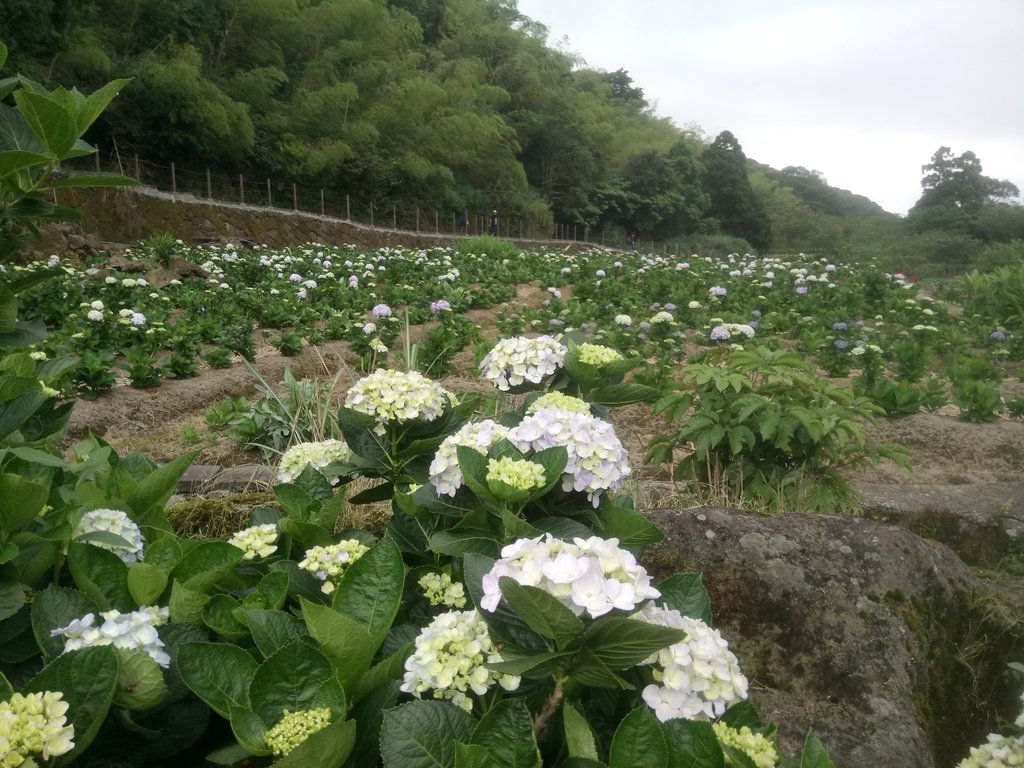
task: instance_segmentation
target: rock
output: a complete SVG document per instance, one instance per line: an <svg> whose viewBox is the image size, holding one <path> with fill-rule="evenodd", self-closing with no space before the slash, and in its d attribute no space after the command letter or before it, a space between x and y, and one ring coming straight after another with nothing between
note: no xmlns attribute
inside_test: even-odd
<svg viewBox="0 0 1024 768"><path fill-rule="evenodd" d="M1007 606L951 550L901 528L859 518L791 515L769 518L714 508L689 510L648 510L647 516L665 532L665 541L647 551L646 564L659 579L676 572L701 571L715 611L715 624L729 640L751 682L751 696L763 719L779 724L780 741L786 754L798 753L807 729L813 729L829 750L837 768L943 768L954 765L988 732L996 704L1009 715L1015 705L997 683L1010 662L1024 651L1020 630L1010 631L1024 608L1018 591L1015 605Z"/></svg>

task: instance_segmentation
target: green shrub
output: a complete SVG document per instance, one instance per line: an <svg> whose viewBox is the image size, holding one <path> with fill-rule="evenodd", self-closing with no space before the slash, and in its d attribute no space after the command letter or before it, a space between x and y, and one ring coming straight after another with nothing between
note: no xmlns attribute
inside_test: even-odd
<svg viewBox="0 0 1024 768"><path fill-rule="evenodd" d="M458 241L455 251L461 254L475 254L499 261L506 258L510 258L518 253L520 249L513 241L499 239L489 235L483 235Z"/></svg>
<svg viewBox="0 0 1024 768"><path fill-rule="evenodd" d="M693 482L706 494L710 493L775 511L790 509L821 512L855 508L855 496L838 470L868 461L875 462L884 457L905 465L905 452L894 446L870 443L863 422L873 420L881 410L866 399L838 387L815 374L810 365L794 352L761 347L735 352L723 347L710 363L690 364L683 369L679 384L682 390L662 398L654 408L672 420L684 422L675 433L654 437L647 459L657 465L674 460L674 453L692 443L693 451L676 463L676 476Z"/></svg>

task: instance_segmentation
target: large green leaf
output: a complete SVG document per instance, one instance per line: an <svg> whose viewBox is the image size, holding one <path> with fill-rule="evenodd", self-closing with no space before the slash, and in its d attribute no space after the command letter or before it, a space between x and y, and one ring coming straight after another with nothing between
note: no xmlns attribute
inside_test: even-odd
<svg viewBox="0 0 1024 768"><path fill-rule="evenodd" d="M69 588L51 584L35 595L31 609L32 629L39 647L47 659L60 655L64 648L64 636L51 636L52 630L67 626L73 620L81 618L87 614L97 612L94 603L82 592Z"/></svg>
<svg viewBox="0 0 1024 768"><path fill-rule="evenodd" d="M127 586L132 597L138 605L151 605L156 603L165 590L168 584L168 574L157 566L146 562L135 562L128 567L127 580Z"/></svg>
<svg viewBox="0 0 1024 768"><path fill-rule="evenodd" d="M456 745L455 768L504 768L503 764L497 761L485 747L477 745L469 745L461 743Z"/></svg>
<svg viewBox="0 0 1024 768"><path fill-rule="evenodd" d="M302 600L302 615L309 632L318 643L346 691L352 692L370 667L377 646L365 628L350 618L327 606Z"/></svg>
<svg viewBox="0 0 1024 768"><path fill-rule="evenodd" d="M186 587L176 579L172 584L169 602L170 617L172 622L180 624L198 624L202 622L205 607L211 598L206 593Z"/></svg>
<svg viewBox="0 0 1024 768"><path fill-rule="evenodd" d="M806 738L800 761L800 768L835 768L834 764L820 740L814 735L813 731L809 731Z"/></svg>
<svg viewBox="0 0 1024 768"><path fill-rule="evenodd" d="M279 610L253 609L242 609L242 621L249 627L254 641L261 654L265 657L270 657L285 645L307 634L301 621L292 615Z"/></svg>
<svg viewBox="0 0 1024 768"><path fill-rule="evenodd" d="M671 609L679 611L682 615L700 619L710 626L712 622L711 601L703 585L701 574L697 573L678 573L661 582L657 587L661 594L661 598L657 601Z"/></svg>
<svg viewBox="0 0 1024 768"><path fill-rule="evenodd" d="M285 709L292 711L308 709L316 697L318 690L334 673L327 659L321 652L304 640L299 639L286 644L260 665L252 679L249 691L251 709L270 726L280 720Z"/></svg>
<svg viewBox="0 0 1024 768"><path fill-rule="evenodd" d="M14 92L13 97L21 113L34 132L38 135L52 153L61 156L71 148L79 136L74 118L64 107L47 97L22 89Z"/></svg>
<svg viewBox="0 0 1024 768"><path fill-rule="evenodd" d="M181 477L198 455L198 450L180 456L154 470L141 479L130 493L126 500L134 519L141 525L156 525L163 517L162 511L170 497L178 486Z"/></svg>
<svg viewBox="0 0 1024 768"><path fill-rule="evenodd" d="M0 532L6 537L31 521L40 513L48 498L49 490L46 486L26 480L16 474L2 473L0 477Z"/></svg>
<svg viewBox="0 0 1024 768"><path fill-rule="evenodd" d="M530 586L521 585L509 576L499 578L500 591L512 610L535 632L554 641L559 650L564 649L583 634L585 626L580 618L556 598L544 590Z"/></svg>
<svg viewBox="0 0 1024 768"><path fill-rule="evenodd" d="M717 738L710 723L686 720L681 718L675 718L662 723L669 752L669 765L673 768L724 768L724 757Z"/></svg>
<svg viewBox="0 0 1024 768"><path fill-rule="evenodd" d="M610 669L616 671L630 668L638 664L657 651L683 639L686 634L684 630L655 625L642 621L616 616L607 616L599 619L589 627L583 637L582 646L588 649Z"/></svg>
<svg viewBox="0 0 1024 768"><path fill-rule="evenodd" d="M669 768L668 757L668 747L664 733L654 714L647 707L640 707L629 713L620 723L613 738L609 755L609 768Z"/></svg>
<svg viewBox="0 0 1024 768"><path fill-rule="evenodd" d="M176 666L181 677L187 687L222 717L229 719L232 706L248 708L249 704L248 690L258 668L256 660L239 646L217 643L189 642L182 644L178 651Z"/></svg>
<svg viewBox="0 0 1024 768"><path fill-rule="evenodd" d="M352 751L356 741L356 722L349 720L337 721L318 731L313 733L287 755L273 764L274 768L336 768L342 765Z"/></svg>
<svg viewBox="0 0 1024 768"><path fill-rule="evenodd" d="M477 723L470 715L449 702L425 700L416 700L385 712L381 732L381 752L384 768L454 768L456 743L468 741Z"/></svg>
<svg viewBox="0 0 1024 768"><path fill-rule="evenodd" d="M484 746L503 768L541 768L541 758L535 737L533 719L524 702L520 700L504 700L491 707L475 728L470 738L469 743Z"/></svg>
<svg viewBox="0 0 1024 768"><path fill-rule="evenodd" d="M36 133L32 129L27 120L16 110L5 104L0 103L0 150L11 151L18 150L40 155L52 154Z"/></svg>
<svg viewBox="0 0 1024 768"><path fill-rule="evenodd" d="M230 722L232 731L238 741L251 755L262 756L271 754L270 748L266 745L265 736L268 726L259 715L244 707L232 703L230 707Z"/></svg>
<svg viewBox="0 0 1024 768"><path fill-rule="evenodd" d="M385 687L391 683L402 679L404 674L404 662L412 652L413 643L409 642L390 655L371 667L358 681L351 692L351 698L354 702L358 702L372 693L375 688Z"/></svg>
<svg viewBox="0 0 1024 768"><path fill-rule="evenodd" d="M588 399L595 404L614 406L620 406L639 402L652 403L661 395L660 390L646 385L636 384L618 384L601 387L591 393Z"/></svg>
<svg viewBox="0 0 1024 768"><path fill-rule="evenodd" d="M562 707L562 715L566 746L570 757L576 757L595 760L599 759L597 743L592 728L585 718L569 701L564 701Z"/></svg>
<svg viewBox="0 0 1024 768"><path fill-rule="evenodd" d="M75 114L76 127L78 135L83 135L119 92L129 83L131 79L117 79L109 82L86 97L77 110Z"/></svg>
<svg viewBox="0 0 1024 768"><path fill-rule="evenodd" d="M0 178L16 171L36 165L44 166L58 159L51 153L43 154L21 150L0 151Z"/></svg>
<svg viewBox="0 0 1024 768"><path fill-rule="evenodd" d="M226 542L204 541L185 555L171 573L171 578L193 591L206 591L243 558L243 551Z"/></svg>
<svg viewBox="0 0 1024 768"><path fill-rule="evenodd" d="M68 704L67 723L74 728L74 748L60 759L62 763L69 763L91 744L106 717L113 698L117 679L118 663L115 650L109 646L86 648L59 656L42 669L24 688L25 693L52 691L62 691L64 701Z"/></svg>
<svg viewBox="0 0 1024 768"><path fill-rule="evenodd" d="M400 684L396 679L383 684L374 686L353 705L350 716L357 722L357 741L354 751L356 755L362 756L367 755L371 756L370 761L376 762L380 753L380 736L384 712L394 707L400 692Z"/></svg>
<svg viewBox="0 0 1024 768"><path fill-rule="evenodd" d="M169 695L162 668L146 651L139 649L118 649L119 661L117 683L115 688L114 705L132 710L149 710L161 703Z"/></svg>
<svg viewBox="0 0 1024 768"><path fill-rule="evenodd" d="M129 612L136 606L128 586L128 569L126 564L114 553L93 545L73 541L68 544L67 565L77 587L89 597L101 611L116 609L122 612Z"/></svg>
<svg viewBox="0 0 1024 768"><path fill-rule="evenodd" d="M387 634L400 606L405 578L405 568L400 551L390 537L385 536L382 540L368 550L346 570L338 587L333 602L334 609L354 620L366 629L374 643L379 645Z"/></svg>
<svg viewBox="0 0 1024 768"><path fill-rule="evenodd" d="M25 603L27 588L14 579L0 579L0 622L16 614Z"/></svg>
<svg viewBox="0 0 1024 768"><path fill-rule="evenodd" d="M248 626L240 621L236 614L241 608L241 603L231 595L220 593L211 597L206 603L202 610L202 622L212 630L226 639L236 641L245 639L251 636Z"/></svg>

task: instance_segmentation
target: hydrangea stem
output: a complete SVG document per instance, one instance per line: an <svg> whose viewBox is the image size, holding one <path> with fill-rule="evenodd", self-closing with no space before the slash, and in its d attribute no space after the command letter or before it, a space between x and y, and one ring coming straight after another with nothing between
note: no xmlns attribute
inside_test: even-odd
<svg viewBox="0 0 1024 768"><path fill-rule="evenodd" d="M545 729L549 720L557 711L561 704L564 698L564 693L563 684L561 679L556 679L553 691L545 702L543 707L536 717L534 726L535 736L538 741L542 738Z"/></svg>

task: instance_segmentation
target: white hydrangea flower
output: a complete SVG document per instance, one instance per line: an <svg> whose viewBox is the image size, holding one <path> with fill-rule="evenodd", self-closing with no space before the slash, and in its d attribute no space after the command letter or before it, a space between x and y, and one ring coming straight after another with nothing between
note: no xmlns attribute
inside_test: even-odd
<svg viewBox="0 0 1024 768"><path fill-rule="evenodd" d="M4 768L18 766L37 766L35 755L45 761L64 754L74 748L74 726L67 724L68 703L63 700L63 693L59 691L46 691L26 694L13 693L9 700L0 702L0 763Z"/></svg>
<svg viewBox="0 0 1024 768"><path fill-rule="evenodd" d="M472 711L473 701L468 694L484 695L496 684L509 691L519 688L520 677L501 674L488 669L484 664L502 662L502 658L491 640L486 624L475 610L449 612L436 617L416 638L413 653L406 659L404 681L400 689L419 698L428 691L434 699L449 700L467 712Z"/></svg>
<svg viewBox="0 0 1024 768"><path fill-rule="evenodd" d="M1024 736L1004 736L994 733L987 735L987 742L977 747L971 747L969 756L965 758L958 764L957 768L1016 768L1024 765Z"/></svg>
<svg viewBox="0 0 1024 768"><path fill-rule="evenodd" d="M526 337L517 337L501 339L479 364L483 376L501 391L507 391L511 388L527 382L538 384L563 366L567 348L557 339L546 335L533 339Z"/></svg>
<svg viewBox="0 0 1024 768"><path fill-rule="evenodd" d="M721 716L730 705L747 698L748 681L740 670L737 659L720 633L699 619L683 616L677 611L656 606L653 602L645 605L632 618L655 624L686 630L686 637L649 658L646 663L654 666L655 683L649 685L641 692L644 700L662 722L675 718L695 720L710 720Z"/></svg>
<svg viewBox="0 0 1024 768"><path fill-rule="evenodd" d="M322 469L330 464L335 462L344 463L349 461L352 456L352 452L344 441L330 439L318 442L299 443L292 446L283 454L278 466L278 483L292 483L308 465L316 469Z"/></svg>
<svg viewBox="0 0 1024 768"><path fill-rule="evenodd" d="M103 312L99 310L92 309L87 312L87 319L93 322L100 322L104 319Z"/></svg>
<svg viewBox="0 0 1024 768"><path fill-rule="evenodd" d="M318 579L324 582L320 589L326 594L332 594L348 566L368 551L368 547L357 540L349 539L325 547L316 546L306 551L303 560L298 563L299 567L310 572Z"/></svg>
<svg viewBox="0 0 1024 768"><path fill-rule="evenodd" d="M135 611L126 614L115 610L100 613L101 624L96 627L96 615L89 613L66 626L51 631L51 637L61 636L65 638L64 653L87 647L112 645L120 649L142 649L161 666L167 668L170 663L170 656L163 650L164 645L155 628L167 623L170 610L166 607L144 606Z"/></svg>
<svg viewBox="0 0 1024 768"><path fill-rule="evenodd" d="M556 446L567 447L568 460L563 478L563 490L585 492L595 508L600 503L600 495L606 490L615 491L621 488L631 471L627 452L617 437L611 424L592 415L566 410L556 407L547 407L525 417L519 425L508 432L508 439L521 451L537 451Z"/></svg>
<svg viewBox="0 0 1024 768"><path fill-rule="evenodd" d="M463 483L464 478L457 459L457 446L469 447L484 456L491 445L507 436L509 429L489 419L477 422L469 423L443 441L429 466L429 480L440 495L454 496Z"/></svg>
<svg viewBox="0 0 1024 768"><path fill-rule="evenodd" d="M595 366L601 366L613 362L622 360L623 356L618 351L606 346L587 343L579 345L579 360L584 363Z"/></svg>
<svg viewBox="0 0 1024 768"><path fill-rule="evenodd" d="M660 324L673 322L674 318L670 312L666 311L658 311L651 319L651 324Z"/></svg>
<svg viewBox="0 0 1024 768"><path fill-rule="evenodd" d="M453 397L443 387L416 371L404 372L388 369L379 369L355 383L346 396L345 406L359 412L374 416L378 422L377 433L384 434L388 423L420 418L431 421L440 416Z"/></svg>
<svg viewBox="0 0 1024 768"><path fill-rule="evenodd" d="M535 400L528 406L526 410L528 414L533 414L545 408L551 407L555 407L565 410L590 415L590 404L579 398L567 395L559 391L553 391L543 395Z"/></svg>
<svg viewBox="0 0 1024 768"><path fill-rule="evenodd" d="M660 592L652 586L650 576L629 551L619 547L618 539L576 538L571 542L566 542L547 534L531 539L520 539L502 549L501 557L482 580L484 595L479 604L482 610L495 611L501 599L499 581L502 576L508 576L521 584L540 588L557 598L578 616L586 615L597 618L615 609L631 611L645 601L660 596Z"/></svg>
<svg viewBox="0 0 1024 768"><path fill-rule="evenodd" d="M613 322L617 325L625 327L632 325L632 319L629 315L623 314L619 314L614 317Z"/></svg>
<svg viewBox="0 0 1024 768"><path fill-rule="evenodd" d="M138 561L143 553L145 542L139 527L124 511L112 509L102 508L86 512L73 530L72 538L78 538L87 534L99 531L109 532L125 540L123 545L100 540L93 540L89 542L98 547L114 552L125 563L129 565Z"/></svg>
<svg viewBox="0 0 1024 768"><path fill-rule="evenodd" d="M463 608L466 604L465 589L462 583L453 581L450 575L446 573L428 572L421 577L418 581L419 586L423 589L424 595L431 605L442 605L455 608Z"/></svg>
<svg viewBox="0 0 1024 768"><path fill-rule="evenodd" d="M252 526L237 532L227 542L243 550L243 559L248 560L267 558L277 550L276 542L278 535L277 525L271 523Z"/></svg>

